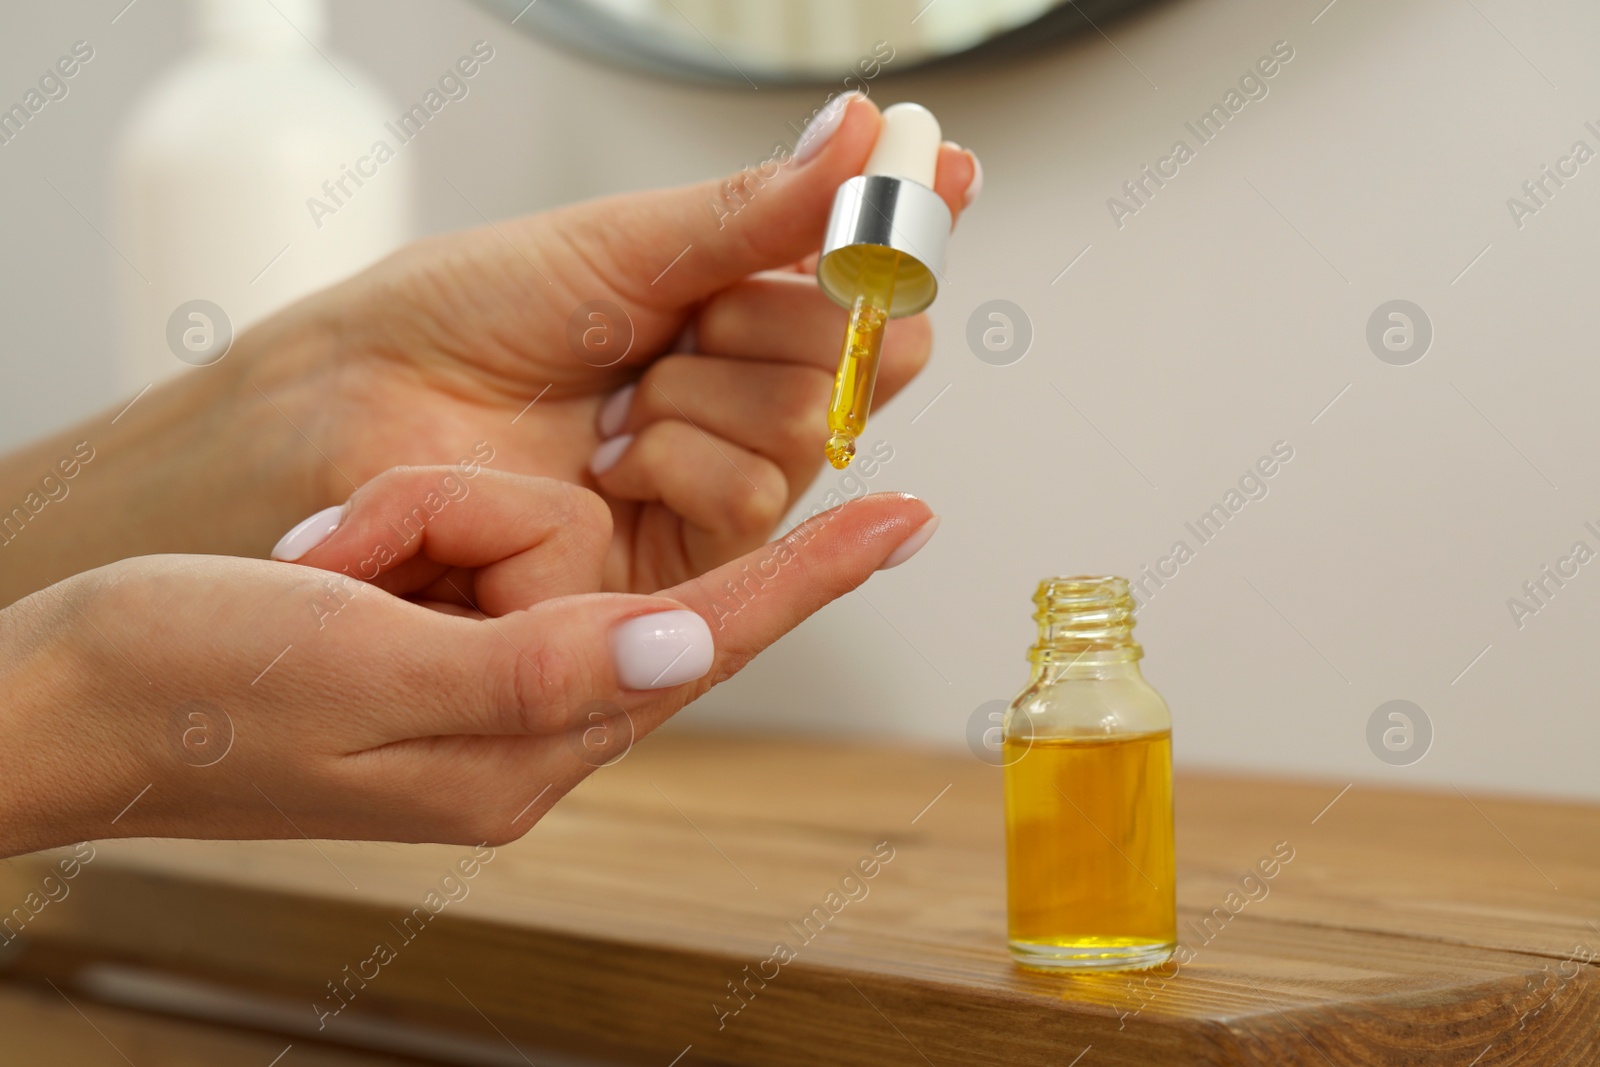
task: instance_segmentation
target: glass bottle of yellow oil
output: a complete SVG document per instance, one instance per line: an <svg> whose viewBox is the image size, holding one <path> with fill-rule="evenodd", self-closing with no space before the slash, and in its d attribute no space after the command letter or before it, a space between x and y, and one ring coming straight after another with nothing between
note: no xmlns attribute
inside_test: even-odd
<svg viewBox="0 0 1600 1067"><path fill-rule="evenodd" d="M1034 596L1039 637L1028 655L1034 667L1028 685L1009 706L1003 725L1008 893L1009 944L1013 957L1025 967L1050 970L1141 968L1165 962L1176 947L1175 876L1169 709L1138 669L1143 650L1133 638L1134 606L1126 580L1112 576L1044 579Z"/></svg>

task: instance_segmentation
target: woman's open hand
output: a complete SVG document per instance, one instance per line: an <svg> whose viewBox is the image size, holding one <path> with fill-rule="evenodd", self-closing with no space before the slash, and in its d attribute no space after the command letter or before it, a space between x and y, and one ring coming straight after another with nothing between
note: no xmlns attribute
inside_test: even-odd
<svg viewBox="0 0 1600 1067"><path fill-rule="evenodd" d="M495 843L519 836L589 771L744 664L806 616L917 549L931 531L929 510L914 497L870 496L813 518L781 540L713 572L649 595L596 592L610 534L610 510L592 493L567 483L466 466L392 470L285 536L277 553L298 563L176 554L129 559L75 576L0 611L0 737L13 757L0 779L0 856L102 837L338 838Z"/></svg>

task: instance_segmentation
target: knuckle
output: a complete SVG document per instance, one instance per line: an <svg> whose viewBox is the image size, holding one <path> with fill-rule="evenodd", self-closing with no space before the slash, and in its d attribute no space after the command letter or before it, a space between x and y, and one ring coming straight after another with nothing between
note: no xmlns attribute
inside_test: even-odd
<svg viewBox="0 0 1600 1067"><path fill-rule="evenodd" d="M351 511L380 508L388 498L398 494L400 488L405 482L409 468L396 466L385 469L358 485L349 495L347 502Z"/></svg>
<svg viewBox="0 0 1600 1067"><path fill-rule="evenodd" d="M395 505L418 494L420 486L432 476L442 471L447 472L453 468L410 465L397 465L387 468L360 485L350 494L349 501L351 509L362 507L380 508Z"/></svg>
<svg viewBox="0 0 1600 1067"><path fill-rule="evenodd" d="M499 698L496 713L498 727L520 736L551 736L566 730L572 720L573 709L600 692L605 666L595 659L602 653L578 646L546 642L517 642L514 647L507 646L505 654L513 658L503 673L508 680L509 691Z"/></svg>
<svg viewBox="0 0 1600 1067"><path fill-rule="evenodd" d="M733 491L734 495L730 504L730 524L735 532L749 536L765 536L782 518L786 502L785 482L782 475L769 469L753 474L750 481L739 479Z"/></svg>
<svg viewBox="0 0 1600 1067"><path fill-rule="evenodd" d="M666 470L675 462L682 462L682 457L695 454L703 444L703 440L695 429L685 422L673 418L651 423L636 437L633 445L639 462L644 469L655 472Z"/></svg>
<svg viewBox="0 0 1600 1067"><path fill-rule="evenodd" d="M821 455L819 428L824 426L833 384L832 376L826 372L807 368L803 374L797 377L774 428L777 446L784 455Z"/></svg>
<svg viewBox="0 0 1600 1067"><path fill-rule="evenodd" d="M610 508L599 494L580 486L563 483L565 490L562 513L562 531L585 542L596 540L609 541L612 532L613 520Z"/></svg>
<svg viewBox="0 0 1600 1067"><path fill-rule="evenodd" d="M647 424L664 418L677 417L677 412L667 398L673 394L673 382L682 380L685 371L693 367L693 361L700 357L687 354L668 354L654 361L640 378L633 397L630 418L635 424Z"/></svg>
<svg viewBox="0 0 1600 1067"><path fill-rule="evenodd" d="M603 543L609 543L613 530L614 522L611 508L602 497L585 489L580 498L581 524L593 540Z"/></svg>
<svg viewBox="0 0 1600 1067"><path fill-rule="evenodd" d="M507 721L505 725L515 733L525 735L540 735L551 732L555 724L557 710L555 706L561 697L554 679L561 677L567 668L556 661L562 657L548 645L542 643L534 646L508 649L508 655L515 656L509 672L514 687L511 699L501 707Z"/></svg>

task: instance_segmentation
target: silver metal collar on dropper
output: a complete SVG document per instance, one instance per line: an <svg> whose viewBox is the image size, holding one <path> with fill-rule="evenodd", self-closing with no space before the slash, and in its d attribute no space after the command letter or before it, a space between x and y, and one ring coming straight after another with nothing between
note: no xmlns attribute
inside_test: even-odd
<svg viewBox="0 0 1600 1067"><path fill-rule="evenodd" d="M932 303L937 293L937 280L943 268L953 219L947 204L932 188L941 140L940 126L929 110L915 103L900 103L885 110L879 138L863 174L842 183L836 194L817 267L818 284L833 301L848 308L857 295L854 289L863 245L887 246L903 254L888 315L892 318L915 314Z"/></svg>

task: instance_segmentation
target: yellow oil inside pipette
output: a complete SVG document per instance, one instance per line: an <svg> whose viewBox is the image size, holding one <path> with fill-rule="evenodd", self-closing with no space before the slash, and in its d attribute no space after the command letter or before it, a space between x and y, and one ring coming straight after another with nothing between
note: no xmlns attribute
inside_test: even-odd
<svg viewBox="0 0 1600 1067"><path fill-rule="evenodd" d="M861 260L854 287L854 296L828 412L828 424L831 434L825 446L825 456L835 469L844 469L855 454L857 438L864 432L877 377L884 331L889 315L901 254L892 248L875 245L861 245Z"/></svg>

